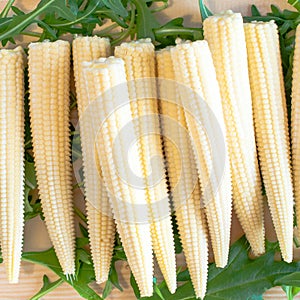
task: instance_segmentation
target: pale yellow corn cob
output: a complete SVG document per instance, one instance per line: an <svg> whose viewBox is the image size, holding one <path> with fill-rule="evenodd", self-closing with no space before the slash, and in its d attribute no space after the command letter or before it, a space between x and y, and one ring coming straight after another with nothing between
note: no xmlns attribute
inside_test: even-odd
<svg viewBox="0 0 300 300"><path fill-rule="evenodd" d="M109 192L109 196L112 206L117 227L130 267L140 289L141 295L146 296L151 296L153 292L152 282L153 270L152 251L150 225L148 221L146 190L137 188L131 185L132 177L127 162L128 160L134 164L137 171L142 172L142 163L139 158L139 154L136 149L129 157L126 149L126 139L136 136L133 127L128 128L125 132L121 130L132 121L132 117L130 108L124 63L121 59L111 57L89 63L85 63L84 72L87 95L91 102L94 101L92 111L96 113L95 128L95 140L97 151L95 155L99 154L99 160L103 174L104 181ZM125 104L122 108L118 109L119 95ZM145 210L144 219L142 217Z"/></svg>
<svg viewBox="0 0 300 300"><path fill-rule="evenodd" d="M95 272L96 282L99 284L107 280L113 251L115 232L115 228L114 221L111 215L111 210L106 189L101 179L95 162L95 158L93 154L94 150L93 129L93 114L89 117L83 115L93 113L88 108L91 100L86 96L85 84L83 76L82 65L83 61L90 61L102 57L107 57L110 53L110 44L108 39L95 36L93 37L77 37L73 42L73 56L74 72L77 100L80 127L80 131L83 161L84 185L84 193L85 193L89 235L91 251Z"/></svg>
<svg viewBox="0 0 300 300"><path fill-rule="evenodd" d="M234 208L255 256L264 252L264 234L263 201L261 182L258 165L253 119L253 115L247 61L247 54L243 24L243 20L241 14L228 11L221 14L209 17L204 22L204 35L210 47L212 54L220 87L222 103L227 131L227 135L232 173L233 195L233 200Z"/></svg>
<svg viewBox="0 0 300 300"><path fill-rule="evenodd" d="M291 121L292 147L293 161L292 159L293 167L293 173L294 193L296 208L296 216L298 232L300 232L300 90L299 86L300 74L300 26L298 26L296 30L296 35L294 55L293 61L293 65L292 96L292 104Z"/></svg>
<svg viewBox="0 0 300 300"><path fill-rule="evenodd" d="M34 156L38 186L47 228L56 253L64 273L72 276L75 272L75 247L72 202L72 167L70 159L69 118L69 87L70 65L70 46L68 42L64 41L32 43L29 46L29 78L30 100L30 114Z"/></svg>
<svg viewBox="0 0 300 300"><path fill-rule="evenodd" d="M2 254L7 273L8 279L10 283L17 283L19 278L23 238L23 227L24 223L23 212L24 178L24 164L23 160L24 148L24 110L23 106L24 92L24 53L21 47L11 50L0 50L0 130L0 148L2 154L0 158L0 180L1 184L0 193L0 237Z"/></svg>
<svg viewBox="0 0 300 300"><path fill-rule="evenodd" d="M254 119L256 131L256 137L262 174L270 209L282 254L284 260L288 262L292 261L293 255L293 192L290 165L290 157L287 130L287 118L285 106L285 95L282 87L281 62L279 54L279 39L276 25L273 21L264 23L260 22L257 23L245 24L245 31L247 46L251 88L253 101Z"/></svg>
<svg viewBox="0 0 300 300"><path fill-rule="evenodd" d="M185 109L186 120L193 143L193 149L196 159L196 163L198 171L209 229L216 263L217 266L223 267L227 264L229 249L231 221L231 180L229 159L226 140L226 133L223 115L219 88L211 55L206 41L198 41L196 42L184 42L171 49L172 60L174 65L176 81L182 85L179 87L182 103Z"/></svg>
<svg viewBox="0 0 300 300"><path fill-rule="evenodd" d="M164 165L158 163L151 165L151 159L156 156L163 157L162 150L162 145L160 135L160 127L158 115L158 106L156 97L155 68L155 54L154 47L150 39L142 39L140 40L122 44L115 49L115 55L120 58L124 59L129 91L129 95L131 102L132 117L136 119L136 128L139 138L138 145L140 153L140 159L143 163L143 172L142 176L145 181L145 187L147 191L147 199L149 206L149 212L152 218L151 231L154 254L171 293L174 293L176 289L176 265L172 226L165 174ZM157 183L155 182L157 178L161 180Z"/></svg>
<svg viewBox="0 0 300 300"><path fill-rule="evenodd" d="M192 150L183 108L180 104L179 90L175 81L175 73L171 55L170 49L164 49L156 53L157 68L158 74L159 102L161 117L162 130L170 188L170 193L173 200L178 227L188 268L197 298L203 299L205 295L208 271L208 245L207 226L201 205L201 193L196 164Z"/></svg>

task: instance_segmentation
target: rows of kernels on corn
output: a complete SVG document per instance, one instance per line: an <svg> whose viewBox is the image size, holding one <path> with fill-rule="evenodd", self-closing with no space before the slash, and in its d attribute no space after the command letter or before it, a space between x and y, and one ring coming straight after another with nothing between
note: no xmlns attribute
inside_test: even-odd
<svg viewBox="0 0 300 300"><path fill-rule="evenodd" d="M294 193L296 208L296 215L298 231L299 233L300 215L300 90L299 86L300 76L300 26L298 26L296 32L295 48L294 52L293 63L293 69L292 92L291 129L292 141L292 148L293 160L292 158L293 166L293 173Z"/></svg>
<svg viewBox="0 0 300 300"><path fill-rule="evenodd" d="M229 159L226 140L226 132L223 115L219 88L211 55L206 41L199 41L195 42L183 42L171 49L172 59L176 73L176 81L181 83L179 90L183 107L184 107L187 125L192 139L192 144L197 166L204 206L207 218L215 259L217 266L223 267L227 264L229 249L231 221L231 180Z"/></svg>
<svg viewBox="0 0 300 300"><path fill-rule="evenodd" d="M293 252L293 192L290 163L290 155L287 132L288 125L285 104L285 95L282 87L281 62L279 54L279 39L277 29L277 25L273 22L259 22L253 23L245 24L245 30L247 45L251 88L252 93L256 138L262 175L272 217L284 261L292 262Z"/></svg>
<svg viewBox="0 0 300 300"><path fill-rule="evenodd" d="M227 132L227 136L232 174L233 196L233 202L235 211L237 215L253 251L257 255L264 252L264 223L263 214L264 210L261 181L259 171L255 138L251 93L249 81L245 35L243 27L243 20L241 14L228 11L221 14L208 17L204 22L204 36L208 43L211 50L219 84Z"/></svg>
<svg viewBox="0 0 300 300"><path fill-rule="evenodd" d="M0 233L1 249L2 255L7 272L7 276L10 283L17 283L19 278L23 238L23 229L24 221L23 212L24 180L24 163L23 159L24 153L24 109L23 105L24 93L24 52L20 46L13 50L0 50L0 64L1 68L0 73L0 147L1 151L0 164L0 179L1 183L0 192L1 199L0 208Z"/></svg>
<svg viewBox="0 0 300 300"><path fill-rule="evenodd" d="M170 187L170 197L173 201L180 237L193 286L197 297L203 298L205 294L208 270L208 244L207 227L205 216L201 207L201 193L196 164L192 150L183 107L180 102L179 91L175 77L174 64L172 60L170 49L168 48L157 52L156 56L158 81L159 101L159 108L161 115L162 132L166 159L166 164Z"/></svg>
<svg viewBox="0 0 300 300"><path fill-rule="evenodd" d="M164 166L163 162L152 163L152 158L159 157L163 158L162 143L160 135L160 128L156 90L155 71L155 57L154 46L149 38L122 44L115 49L115 56L122 58L125 62L125 68L127 77L129 94L132 118L134 119L135 130L138 137L137 145L139 152L140 160L143 165L142 176L146 193L146 199L148 203L149 213L152 219L151 224L151 230L153 249L160 268L171 293L175 292L176 288L176 268L175 253L170 208L168 197Z"/></svg>
<svg viewBox="0 0 300 300"><path fill-rule="evenodd" d="M97 131L96 136L95 147L103 174L104 181L108 191L118 232L120 236L130 267L140 289L141 295L145 296L149 296L153 294L152 280L153 272L152 249L150 226L148 219L146 191L138 188L131 184L132 179L130 171L127 164L128 160L132 161L136 168L141 172L143 167L138 153L134 153L128 158L125 149L126 140L130 137L135 138L135 133L132 127L129 126L126 131L122 131L123 127L132 121L124 64L122 60L111 57L107 59L101 59L97 61L85 64L84 72L87 95L91 102L95 101L93 107L99 121L96 125ZM120 94L124 105L119 108ZM145 210L144 220L141 220L140 214Z"/></svg>
<svg viewBox="0 0 300 300"><path fill-rule="evenodd" d="M95 136L94 127L95 117L92 104L87 96L83 74L83 68L82 64L87 61L91 61L103 57L109 56L111 49L109 40L105 38L95 37L77 37L73 42L72 52L73 56L74 72L77 100L82 151L84 182L84 190L86 205L88 228L91 251L97 284L107 280L113 251L115 232L115 228L114 221L111 215L111 209L105 185L96 164L94 152Z"/></svg>
<svg viewBox="0 0 300 300"><path fill-rule="evenodd" d="M30 116L34 157L38 186L44 215L47 228L56 253L63 270L66 275L73 275L75 272L75 243L72 202L72 170L70 144L69 117L69 92L70 70L70 44L65 41L31 43L29 46L29 81L30 103Z"/></svg>

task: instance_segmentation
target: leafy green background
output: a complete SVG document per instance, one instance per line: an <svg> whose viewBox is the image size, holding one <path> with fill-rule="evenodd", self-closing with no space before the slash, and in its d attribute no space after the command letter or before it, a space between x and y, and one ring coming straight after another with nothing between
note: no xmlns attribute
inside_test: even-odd
<svg viewBox="0 0 300 300"><path fill-rule="evenodd" d="M6 6L0 14L0 40L3 46L9 43L15 43L15 38L19 36L30 36L38 41L48 39L52 41L59 39L65 34L74 34L91 35L95 33L111 38L112 45L118 44L127 38L134 38L151 37L156 47L161 48L174 44L177 37L194 40L203 38L202 28L191 28L185 27L183 18L175 18L162 25L156 18L155 13L166 8L169 4L167 0L92 0L88 1L80 0L42 0L33 11L26 13L14 5L14 0L9 0ZM266 242L266 253L257 259L250 259L248 255L249 245L247 240L243 237L231 246L228 266L224 269L216 268L215 264L210 264L209 268L208 289L205 300L238 299L258 300L266 290L274 286L282 286L287 295L287 299L292 299L300 290L300 262L288 264L282 261L274 261L274 254L279 251L277 243ZM79 208L75 207L75 212L80 220L79 226L81 234L76 240L76 275L73 279L65 277L59 264L53 248L42 252L25 252L22 257L23 261L39 264L47 267L57 275L57 279L51 283L45 274L41 289L31 299L39 299L65 282L71 285L84 299L106 299L114 288L122 290L115 265L117 261L126 261L126 256L118 236L116 236L112 262L108 280L105 286L101 297L89 286L95 279L91 257L88 247L88 235L86 227L86 218L84 214ZM300 21L300 1L287 0L295 7L296 11L282 10L272 5L270 13L262 16L257 7L252 6L252 16L244 18L246 22L254 20L266 21L275 20L279 28L279 33L288 109L290 112L290 101L292 66L292 62L296 28ZM43 217L40 200L32 196L32 192L37 186L32 149L28 110L28 82L26 73L25 121L25 221L37 216ZM148 299L189 300L196 299L193 290L188 270L178 269L177 278L180 285L175 294L171 295L168 290L165 281L159 283L153 277L154 293L153 297L141 298L134 278L131 273L130 283L137 299ZM80 137L71 124L72 130L71 137L73 141L73 158L81 158ZM182 253L182 248L174 220L174 232L176 253ZM203 19L212 14L202 1L199 0L199 8ZM72 109L76 109L76 97L71 93L70 101ZM34 32L29 29L31 24L35 24L40 28L40 32ZM108 20L112 21L111 25L104 29L100 27ZM74 188L79 188L83 183L79 183ZM0 264L2 259L0 254Z"/></svg>

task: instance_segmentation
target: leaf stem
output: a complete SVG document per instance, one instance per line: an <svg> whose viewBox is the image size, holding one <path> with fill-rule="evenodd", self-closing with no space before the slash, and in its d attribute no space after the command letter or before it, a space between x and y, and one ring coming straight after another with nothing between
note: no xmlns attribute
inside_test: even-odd
<svg viewBox="0 0 300 300"><path fill-rule="evenodd" d="M9 0L6 5L2 12L1 11L0 17L2 18L7 17L8 14L10 9L11 9L12 6L15 1L16 0Z"/></svg>
<svg viewBox="0 0 300 300"><path fill-rule="evenodd" d="M120 36L111 42L112 47L113 46L117 44L126 38L131 35L133 29L135 24L135 7L134 9L131 5L130 7L131 9L131 16L129 25L127 30L123 32Z"/></svg>
<svg viewBox="0 0 300 300"><path fill-rule="evenodd" d="M81 211L78 207L74 206L74 210L76 215L84 222L87 223L87 219L86 217Z"/></svg>

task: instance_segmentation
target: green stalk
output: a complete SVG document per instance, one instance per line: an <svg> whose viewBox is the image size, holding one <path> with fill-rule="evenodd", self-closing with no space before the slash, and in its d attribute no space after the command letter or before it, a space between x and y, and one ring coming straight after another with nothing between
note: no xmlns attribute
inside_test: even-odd
<svg viewBox="0 0 300 300"><path fill-rule="evenodd" d="M8 13L10 10L12 6L15 1L16 0L9 0L6 5L2 12L1 11L0 17L2 18L7 17Z"/></svg>
<svg viewBox="0 0 300 300"><path fill-rule="evenodd" d="M113 46L117 44L129 36L130 36L135 25L135 10L131 5L131 17L129 25L127 30L123 32L120 36L111 42L112 47Z"/></svg>
<svg viewBox="0 0 300 300"><path fill-rule="evenodd" d="M45 5L39 8L37 8L27 15L27 17L21 22L12 28L0 35L0 41L4 40L5 39L10 38L14 36L14 32L24 29L28 25L38 16L42 13L57 0L49 0ZM12 2L12 0L9 1Z"/></svg>

